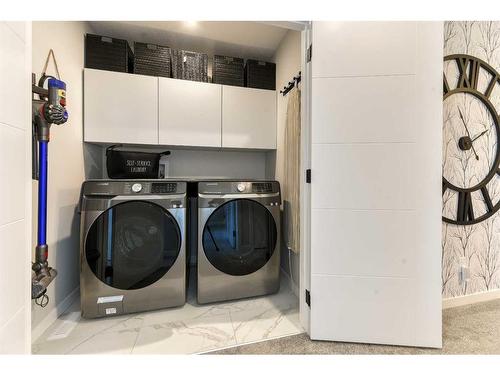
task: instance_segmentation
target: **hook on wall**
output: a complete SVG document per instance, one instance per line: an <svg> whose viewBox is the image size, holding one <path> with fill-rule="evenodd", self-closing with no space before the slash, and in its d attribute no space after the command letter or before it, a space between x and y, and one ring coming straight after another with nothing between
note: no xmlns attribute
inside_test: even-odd
<svg viewBox="0 0 500 375"><path fill-rule="evenodd" d="M283 87L283 90L280 90L280 94L281 94L284 96L296 86L301 82L301 72L300 70L298 75L293 77L292 81L289 82L288 85Z"/></svg>

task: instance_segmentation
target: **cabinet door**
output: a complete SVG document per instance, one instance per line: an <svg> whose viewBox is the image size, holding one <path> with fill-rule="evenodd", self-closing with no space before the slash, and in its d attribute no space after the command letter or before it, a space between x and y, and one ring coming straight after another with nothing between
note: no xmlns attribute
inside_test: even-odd
<svg viewBox="0 0 500 375"><path fill-rule="evenodd" d="M179 145L213 147L221 147L221 104L222 89L221 85L166 78L159 78L159 143L166 145Z"/></svg>
<svg viewBox="0 0 500 375"><path fill-rule="evenodd" d="M222 115L222 146L230 148L272 149L276 148L276 91L237 87L227 86L223 86Z"/></svg>
<svg viewBox="0 0 500 375"><path fill-rule="evenodd" d="M85 69L84 76L84 141L91 142L125 143L134 144L158 144L158 78L146 76L89 69Z"/></svg>

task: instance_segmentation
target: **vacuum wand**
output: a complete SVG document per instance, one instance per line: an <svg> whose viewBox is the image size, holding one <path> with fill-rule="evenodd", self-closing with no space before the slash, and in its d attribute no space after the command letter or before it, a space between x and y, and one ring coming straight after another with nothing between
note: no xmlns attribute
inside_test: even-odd
<svg viewBox="0 0 500 375"><path fill-rule="evenodd" d="M33 93L39 94L40 100L33 99L33 121L35 125L36 138L38 145L38 174L39 178L38 193L38 213L37 244L35 252L35 262L31 265L34 272L32 279L32 299L37 299L45 295L47 288L57 275L57 271L48 265L48 248L46 236L47 232L47 189L48 167L48 145L50 138L50 128L51 124L64 124L68 118L68 114L65 108L66 104L66 84L62 81L51 77L48 81L48 89L43 89L43 84L47 76L43 75L40 80L38 86L33 85Z"/></svg>

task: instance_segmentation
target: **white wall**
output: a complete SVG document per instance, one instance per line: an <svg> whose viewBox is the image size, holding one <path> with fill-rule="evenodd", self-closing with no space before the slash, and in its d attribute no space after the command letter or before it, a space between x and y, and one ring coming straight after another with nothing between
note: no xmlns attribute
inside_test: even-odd
<svg viewBox="0 0 500 375"><path fill-rule="evenodd" d="M500 287L500 210L493 216L477 224L466 226L443 223L443 238L442 249L443 253L442 286L443 297L458 299L447 303L455 303L459 300L470 303L476 300L461 297L477 293L490 292L491 298L497 298ZM470 163L466 160L471 157L471 153L457 152L453 144L446 147L445 142L454 138L464 129L454 124L454 119L450 116L459 104L469 121L469 131L474 134L485 129L482 119L484 115L481 106L475 104L468 96L452 95L443 103L444 109L443 136L443 171L448 178L476 178L487 169L492 158L487 152L495 149L496 140L493 130L474 143L481 161L476 163L474 159ZM479 22L465 21L463 22L445 22L444 55L459 54L468 54L484 60L498 72L500 72L500 22L486 21ZM449 190L443 196L443 215L452 218L456 217L457 195ZM500 176L496 175L487 186L493 205L500 203ZM496 111L500 113L500 85L498 82L490 97ZM479 194L473 193L474 210L477 217L485 199ZM452 90L455 84L453 77L453 62L445 64L445 71ZM460 282L459 272L462 265L469 267L470 281ZM478 87L481 91L485 85L484 72L481 72ZM461 166L466 166L465 173ZM492 124L487 120L488 126Z"/></svg>
<svg viewBox="0 0 500 375"><path fill-rule="evenodd" d="M274 163L270 168L274 169L275 178L282 184L284 181L284 162L286 155L284 155L284 138L286 123L286 117L288 97L278 93L301 70L301 33L298 31L289 30L281 42L273 58L276 65L277 125L277 149L275 153L268 153L268 163ZM289 261L289 253L282 240L281 259L281 269L289 275L290 265L292 270L293 290L298 294L299 274L299 254L292 252L291 264Z"/></svg>
<svg viewBox="0 0 500 375"><path fill-rule="evenodd" d="M0 313L0 354L15 354L30 353L30 252L31 212L31 146L30 105L31 79L30 75L31 65L31 24L27 22L0 22L0 178L2 182L0 186L0 248L2 252L2 260L0 264L0 288L1 292Z"/></svg>
<svg viewBox="0 0 500 375"><path fill-rule="evenodd" d="M442 22L313 22L311 161L312 178L311 193L311 339L437 347L441 347L440 243L442 80Z"/></svg>
<svg viewBox="0 0 500 375"><path fill-rule="evenodd" d="M69 121L61 126L52 126L49 147L49 160L47 241L49 248L49 264L58 270L58 275L48 289L49 303L45 309L32 304L32 327L34 340L53 322L76 294L71 294L79 286L79 216L75 213L84 176L82 133L83 76L82 71L84 63L84 34L91 31L87 23L81 22L33 22L33 54L32 58L33 70L39 78L48 53L51 48L54 50L62 80L67 83L67 107L69 114ZM55 75L54 64L50 62L47 74ZM34 208L36 208L36 183L33 183ZM36 224L32 229L36 234Z"/></svg>

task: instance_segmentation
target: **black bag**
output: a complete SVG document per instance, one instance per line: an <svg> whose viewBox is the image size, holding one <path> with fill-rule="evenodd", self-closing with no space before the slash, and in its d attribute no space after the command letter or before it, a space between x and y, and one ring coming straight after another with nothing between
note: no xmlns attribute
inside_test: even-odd
<svg viewBox="0 0 500 375"><path fill-rule="evenodd" d="M159 163L161 156L170 154L170 151L166 151L161 153L157 153L130 151L123 151L115 150L116 147L120 147L122 145L114 145L106 148L106 165L109 178L116 179L158 179Z"/></svg>

